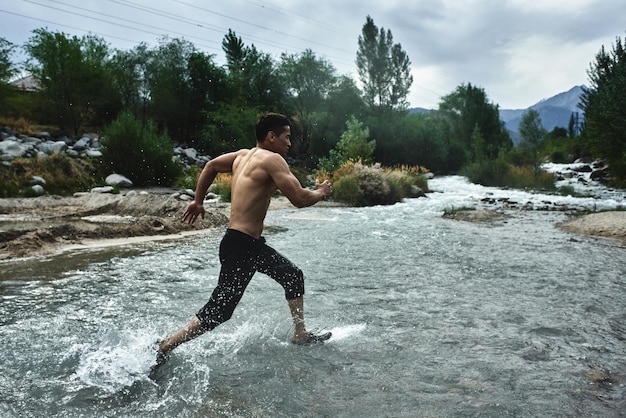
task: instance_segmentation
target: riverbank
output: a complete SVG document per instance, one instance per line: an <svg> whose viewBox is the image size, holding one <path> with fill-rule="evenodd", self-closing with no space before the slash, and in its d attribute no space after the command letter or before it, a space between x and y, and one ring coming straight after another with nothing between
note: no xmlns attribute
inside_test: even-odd
<svg viewBox="0 0 626 418"><path fill-rule="evenodd" d="M180 218L188 202L175 197L172 190L153 190L131 195L90 193L75 197L42 196L35 198L20 198L0 199L0 261L7 261L42 256L66 250L126 244L151 240L170 239L199 233L211 228L227 226L230 204L208 201L205 206L207 214L205 219L199 219L193 226L182 222ZM557 226L571 233L611 238L626 242L626 211L610 211L571 217ZM488 210L474 211L459 211L452 218L473 222L487 222L501 219L503 215L499 212ZM291 206L285 197L272 198L270 209L286 208ZM330 202L320 202L321 205L334 205Z"/></svg>
<svg viewBox="0 0 626 418"><path fill-rule="evenodd" d="M156 240L173 239L200 233L208 229L226 227L231 205L214 200L205 202L206 219L199 219L191 226L181 220L182 213L190 200L181 200L174 190L154 189L128 195L101 193L88 193L75 197L43 196L32 198L10 198L0 199L0 262L44 256L64 251L118 245ZM270 209L286 208L292 206L284 196L272 198ZM332 205L332 202L319 202L323 205Z"/></svg>

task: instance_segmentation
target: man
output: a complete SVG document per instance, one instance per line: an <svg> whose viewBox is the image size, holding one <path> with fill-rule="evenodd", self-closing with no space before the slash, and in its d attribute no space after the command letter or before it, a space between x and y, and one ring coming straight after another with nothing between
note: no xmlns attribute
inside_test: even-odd
<svg viewBox="0 0 626 418"><path fill-rule="evenodd" d="M200 216L204 219L205 213L203 202L207 191L219 172L232 172L231 197L231 211L228 229L220 244L219 254L221 265L218 283L206 305L184 326L171 336L159 342L157 363L162 363L174 348L216 327L230 318L256 270L266 274L283 286L295 327L293 342L297 344L307 344L321 342L330 338L330 333L315 335L305 329L303 307L304 281L302 271L292 263L266 244L262 234L266 214L273 194L278 189L298 208L310 206L331 195L331 185L327 180L317 185L315 190L304 189L290 170L284 158L290 147L291 128L289 119L283 115L271 113L260 118L256 126L257 146L251 149L244 149L217 157L207 163L199 177L194 200L185 210L182 219L191 224Z"/></svg>

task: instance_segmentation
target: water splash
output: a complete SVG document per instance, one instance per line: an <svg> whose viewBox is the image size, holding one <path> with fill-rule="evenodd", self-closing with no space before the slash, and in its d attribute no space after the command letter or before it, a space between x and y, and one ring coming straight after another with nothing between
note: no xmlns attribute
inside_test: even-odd
<svg viewBox="0 0 626 418"><path fill-rule="evenodd" d="M82 351L76 373L79 380L87 386L99 388L107 394L115 393L139 381L147 381L151 366L154 366L156 351L156 334L143 331L128 331L122 332L112 331L103 336L97 347L82 345L76 348Z"/></svg>

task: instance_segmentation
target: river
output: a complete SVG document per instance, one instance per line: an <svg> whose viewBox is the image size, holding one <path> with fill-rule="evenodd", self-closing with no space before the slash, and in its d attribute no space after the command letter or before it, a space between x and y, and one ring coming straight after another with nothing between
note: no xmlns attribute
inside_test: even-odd
<svg viewBox="0 0 626 418"><path fill-rule="evenodd" d="M318 208L274 210L267 215L267 242L300 266L307 276L306 315L309 329L333 331L333 338L321 346L303 347L290 344L291 320L280 287L261 273L255 276L231 321L176 350L167 363L149 378L149 370L154 358L153 343L181 326L204 304L216 282L219 267L217 252L222 230L178 240L67 253L35 261L2 264L0 287L0 416L5 417L336 417L535 417L624 416L626 397L626 247L617 241L573 235L554 227L567 216L560 212L509 210L510 218L486 225L441 218L447 208L479 205L485 196L539 205L548 200L598 209L624 206L623 193L596 198L557 197L471 185L462 176L431 179L429 198L409 199L393 206L362 208Z"/></svg>

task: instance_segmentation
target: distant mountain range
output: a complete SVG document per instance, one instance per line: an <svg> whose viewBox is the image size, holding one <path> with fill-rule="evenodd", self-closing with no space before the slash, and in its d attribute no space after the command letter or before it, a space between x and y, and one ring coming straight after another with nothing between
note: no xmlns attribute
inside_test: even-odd
<svg viewBox="0 0 626 418"><path fill-rule="evenodd" d="M570 119L573 114L577 114L581 123L584 115L578 106L582 92L583 86L576 86L566 92L560 93L550 98L542 100L526 109L500 109L500 117L509 131L514 144L520 143L521 138L518 132L518 128L523 114L526 110L531 109L536 110L540 115L543 127L549 132L558 127L568 128ZM428 112L428 109L418 108L414 108L409 111L411 113L421 113Z"/></svg>

